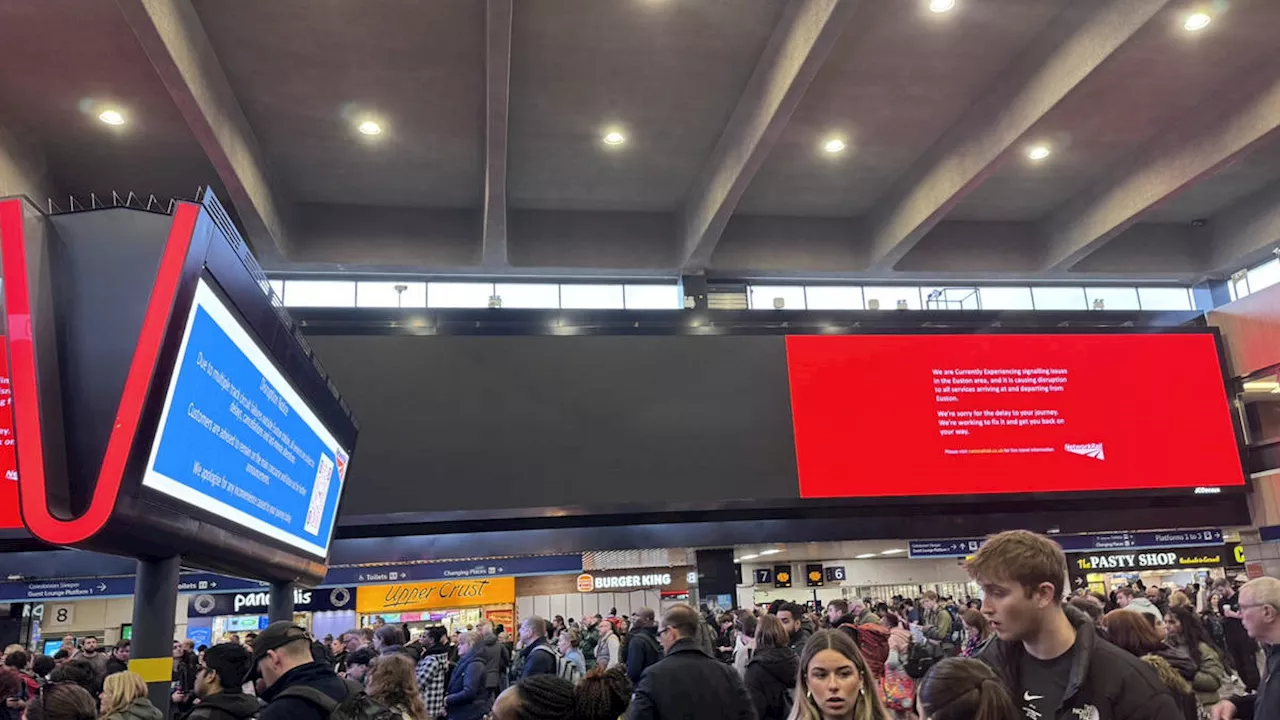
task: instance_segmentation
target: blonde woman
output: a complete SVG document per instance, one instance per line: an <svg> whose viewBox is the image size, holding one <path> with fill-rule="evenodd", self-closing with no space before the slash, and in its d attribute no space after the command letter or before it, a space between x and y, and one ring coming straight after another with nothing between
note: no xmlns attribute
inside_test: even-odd
<svg viewBox="0 0 1280 720"><path fill-rule="evenodd" d="M101 700L101 720L163 720L163 715L150 701L147 696L147 687L140 674L125 671L109 675L104 679Z"/></svg>
<svg viewBox="0 0 1280 720"><path fill-rule="evenodd" d="M806 643L800 657L800 667L794 695L794 703L788 720L886 720L887 714L880 700L877 683L853 641L847 634L836 630L823 630L814 634Z"/></svg>

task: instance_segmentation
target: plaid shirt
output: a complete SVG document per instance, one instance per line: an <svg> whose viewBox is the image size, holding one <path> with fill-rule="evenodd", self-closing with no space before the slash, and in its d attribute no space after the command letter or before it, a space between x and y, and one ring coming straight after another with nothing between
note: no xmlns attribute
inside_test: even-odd
<svg viewBox="0 0 1280 720"><path fill-rule="evenodd" d="M447 654L426 655L416 664L416 675L422 698L426 707L427 718L431 719L440 718L446 715L445 709L446 687L445 682L449 665Z"/></svg>

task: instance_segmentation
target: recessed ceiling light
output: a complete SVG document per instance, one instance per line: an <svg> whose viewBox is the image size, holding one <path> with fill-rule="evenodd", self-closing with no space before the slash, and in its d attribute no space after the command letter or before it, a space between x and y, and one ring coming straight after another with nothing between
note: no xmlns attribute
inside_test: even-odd
<svg viewBox="0 0 1280 720"><path fill-rule="evenodd" d="M1040 144L1029 147L1027 151L1027 157L1034 161L1040 161L1045 159L1052 153L1048 146L1041 144Z"/></svg>
<svg viewBox="0 0 1280 720"><path fill-rule="evenodd" d="M357 127L358 131L364 135L373 136L380 135L383 131L382 126L377 122L373 120L363 120Z"/></svg>
<svg viewBox="0 0 1280 720"><path fill-rule="evenodd" d="M615 131L610 131L604 135L603 140L605 144L614 146L623 144L626 139L622 133Z"/></svg>
<svg viewBox="0 0 1280 720"><path fill-rule="evenodd" d="M842 152L846 147L846 143L841 138L832 138L825 141L823 145L823 150L828 153L835 154Z"/></svg>
<svg viewBox="0 0 1280 720"><path fill-rule="evenodd" d="M881 555L886 555L899 554L907 551L901 548L895 548L880 552Z"/></svg>
<svg viewBox="0 0 1280 720"><path fill-rule="evenodd" d="M954 9L956 5L956 0L930 0L929 5L929 11L936 13L943 13L948 12Z"/></svg>
<svg viewBox="0 0 1280 720"><path fill-rule="evenodd" d="M1212 17L1208 14L1204 12L1194 12L1185 18L1183 28L1189 32L1195 32L1203 29L1211 23Z"/></svg>
<svg viewBox="0 0 1280 720"><path fill-rule="evenodd" d="M759 554L763 556L766 555L772 555L777 554L781 552L781 550L776 548L772 549L762 550Z"/></svg>
<svg viewBox="0 0 1280 720"><path fill-rule="evenodd" d="M741 560L750 560L755 559L759 557L759 555L753 554L749 555L742 556Z"/></svg>
<svg viewBox="0 0 1280 720"><path fill-rule="evenodd" d="M119 110L111 109L105 109L98 116L99 120L109 125L117 126L125 124L125 118Z"/></svg>
<svg viewBox="0 0 1280 720"><path fill-rule="evenodd" d="M876 557L876 553L866 553L860 554L855 556L855 559L866 559Z"/></svg>

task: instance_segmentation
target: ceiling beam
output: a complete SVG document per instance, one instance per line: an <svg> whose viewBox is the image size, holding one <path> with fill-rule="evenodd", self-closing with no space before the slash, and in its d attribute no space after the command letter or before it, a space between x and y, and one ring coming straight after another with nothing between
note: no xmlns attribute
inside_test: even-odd
<svg viewBox="0 0 1280 720"><path fill-rule="evenodd" d="M1275 182L1235 203L1213 217L1209 226L1211 233L1211 272L1218 274L1229 274L1269 258L1280 241L1280 182Z"/></svg>
<svg viewBox="0 0 1280 720"><path fill-rule="evenodd" d="M500 267L508 265L507 234L507 194L508 126L513 0L486 0L486 119L484 197L482 239L482 265L488 267Z"/></svg>
<svg viewBox="0 0 1280 720"><path fill-rule="evenodd" d="M1041 119L1139 30L1169 0L1089 0L1070 3L1030 44L989 90L980 96L950 129L895 184L893 190L876 204L879 209L869 218L870 262L873 269L890 270L957 204L998 166L1013 146Z"/></svg>
<svg viewBox="0 0 1280 720"><path fill-rule="evenodd" d="M1236 78L1226 92L1201 104L1198 109L1145 145L1138 154L1111 174L1109 180L1073 199L1050 215L1044 224L1045 260L1042 267L1049 270L1069 269L1138 220L1143 212L1243 155L1280 127L1280 64L1272 62Z"/></svg>
<svg viewBox="0 0 1280 720"><path fill-rule="evenodd" d="M196 12L190 0L116 0L182 115L229 193L256 253L261 255L288 254L288 226L283 211L285 204L270 182L265 159Z"/></svg>
<svg viewBox="0 0 1280 720"><path fill-rule="evenodd" d="M715 149L687 198L679 227L679 263L684 272L704 271L728 221L746 189L781 133L857 6L857 0L789 0Z"/></svg>

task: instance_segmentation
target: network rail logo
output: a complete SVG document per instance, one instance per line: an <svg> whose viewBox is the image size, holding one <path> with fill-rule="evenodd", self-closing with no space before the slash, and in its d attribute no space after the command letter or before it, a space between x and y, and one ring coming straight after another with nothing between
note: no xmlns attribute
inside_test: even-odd
<svg viewBox="0 0 1280 720"><path fill-rule="evenodd" d="M1104 449L1103 443L1097 443L1073 444L1068 443L1063 446L1066 452L1099 460L1105 460Z"/></svg>

